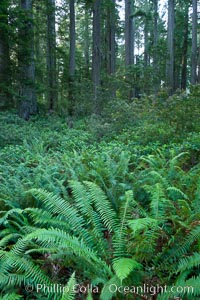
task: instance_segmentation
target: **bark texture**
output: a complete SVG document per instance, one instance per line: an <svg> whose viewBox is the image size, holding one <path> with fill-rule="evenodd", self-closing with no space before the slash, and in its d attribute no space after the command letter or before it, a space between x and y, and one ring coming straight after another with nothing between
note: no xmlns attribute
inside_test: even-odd
<svg viewBox="0 0 200 300"><path fill-rule="evenodd" d="M10 104L9 93L8 89L9 90L10 81L9 79L10 75L10 71L9 62L10 62L9 57L9 53L8 32L8 2L7 0L3 0L0 4L0 107L8 107Z"/></svg>
<svg viewBox="0 0 200 300"><path fill-rule="evenodd" d="M192 0L192 6L193 10L192 15L192 48L191 65L191 84L196 84L197 80L197 0Z"/></svg>
<svg viewBox="0 0 200 300"><path fill-rule="evenodd" d="M184 38L182 50L183 50L182 55L182 62L181 79L181 87L182 89L186 89L187 83L187 72L188 50L188 41L189 27L188 20L189 22L188 14L189 6L190 5L186 4L184 20L185 20L184 25Z"/></svg>
<svg viewBox="0 0 200 300"><path fill-rule="evenodd" d="M101 71L101 1L99 0L95 0L93 6L93 45L92 66L92 74L94 93L94 111L95 113L99 113L100 106L99 99L99 91L101 80L101 75L100 77Z"/></svg>
<svg viewBox="0 0 200 300"><path fill-rule="evenodd" d="M154 91L156 95L160 85L158 71L158 0L154 0L153 2L154 16L153 33L153 60L154 78Z"/></svg>
<svg viewBox="0 0 200 300"><path fill-rule="evenodd" d="M174 90L174 79L175 81L174 74L174 35L175 17L175 13L174 9L175 5L174 0L168 0L168 27L167 46L167 56L166 75L166 79L167 87L169 88L170 94L172 94Z"/></svg>
<svg viewBox="0 0 200 300"><path fill-rule="evenodd" d="M50 111L54 110L55 105L57 101L57 87L56 56L56 40L55 19L55 0L47 0L47 52L47 64L48 84L48 97L49 109Z"/></svg>
<svg viewBox="0 0 200 300"><path fill-rule="evenodd" d="M108 51L107 56L108 54L107 65L107 70L110 75L115 73L116 57L116 52L115 33L116 22L115 9L116 2L115 0L111 0L110 4L109 2L107 17L107 37Z"/></svg>
<svg viewBox="0 0 200 300"><path fill-rule="evenodd" d="M76 36L75 23L75 2L74 0L70 0L69 4L70 6L70 45L69 64L69 115L72 116L73 116L75 103L74 104L75 99L74 94L74 85L75 67L75 55L76 39L75 34Z"/></svg>
<svg viewBox="0 0 200 300"><path fill-rule="evenodd" d="M125 60L126 66L130 66L130 65L134 64L134 36L133 19L133 15L132 17L133 9L133 1L131 0L125 0Z"/></svg>
<svg viewBox="0 0 200 300"><path fill-rule="evenodd" d="M20 79L20 97L21 99L19 111L19 116L24 119L28 120L30 116L37 113L37 104L35 90L35 73L34 50L34 34L33 25L32 4L32 0L21 0L21 7L23 19L20 25L19 32L19 37L20 42L19 49L19 56L20 76L19 81Z"/></svg>

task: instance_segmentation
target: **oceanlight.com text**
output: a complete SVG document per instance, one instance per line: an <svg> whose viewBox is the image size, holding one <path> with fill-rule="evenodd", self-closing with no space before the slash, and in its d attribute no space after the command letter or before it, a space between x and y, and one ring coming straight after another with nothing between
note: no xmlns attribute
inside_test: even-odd
<svg viewBox="0 0 200 300"><path fill-rule="evenodd" d="M103 288L107 288L112 295L117 293L124 294L132 294L136 295L136 294L145 296L146 295L151 295L167 293L174 294L174 296L186 294L193 294L194 290L193 286L172 286L170 287L166 285L163 286L159 285L155 285L155 286L147 284L136 286L133 285L127 286L118 285L113 283ZM27 292L32 292L36 291L37 293L54 294L61 294L69 292L69 287L59 284L46 285L44 284L37 284L36 286L32 285L28 285L25 287ZM72 288L73 292L77 294L88 294L89 292L93 294L100 294L102 289L98 286L87 284L88 285L79 284L75 284ZM174 299L182 299L177 297Z"/></svg>

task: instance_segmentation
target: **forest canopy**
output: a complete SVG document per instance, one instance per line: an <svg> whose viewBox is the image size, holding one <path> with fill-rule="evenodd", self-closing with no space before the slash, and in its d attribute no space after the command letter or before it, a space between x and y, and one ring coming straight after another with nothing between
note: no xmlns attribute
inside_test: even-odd
<svg viewBox="0 0 200 300"><path fill-rule="evenodd" d="M184 90L200 81L199 64L199 8L196 0L170 1L147 0L143 1L137 0L118 1L114 0L104 1L99 1L29 0L2 0L0 4L0 14L1 18L0 27L0 91L2 108L16 108L21 117L28 120L30 116L36 114L40 111L55 111L69 116L95 114L100 114L107 104L113 100L141 98L152 94L156 95L160 89L166 88L171 96L177 89Z"/></svg>

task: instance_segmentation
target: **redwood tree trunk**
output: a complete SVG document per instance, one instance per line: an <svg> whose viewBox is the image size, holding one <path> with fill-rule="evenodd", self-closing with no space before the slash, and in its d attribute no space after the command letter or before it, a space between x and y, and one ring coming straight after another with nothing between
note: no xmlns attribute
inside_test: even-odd
<svg viewBox="0 0 200 300"><path fill-rule="evenodd" d="M115 35L115 18L116 20L115 11L115 0L111 0L111 1L109 4L107 18L107 30L108 38L107 36L108 46L108 58L107 60L108 64L107 68L108 72L110 75L115 73L116 57Z"/></svg>
<svg viewBox="0 0 200 300"><path fill-rule="evenodd" d="M175 8L174 0L168 0L168 28L167 47L167 56L166 75L166 79L167 87L169 88L170 94L172 94L174 90L174 31L175 21L175 17L174 6Z"/></svg>
<svg viewBox="0 0 200 300"><path fill-rule="evenodd" d="M187 83L187 63L188 45L188 36L189 32L188 15L188 11L189 7L187 3L186 5L185 16L184 36L183 47L182 62L181 79L181 87L182 89L186 89Z"/></svg>
<svg viewBox="0 0 200 300"><path fill-rule="evenodd" d="M132 15L133 11L133 1L131 0L125 0L125 62L127 67L133 64L134 64L134 36L133 23L133 19Z"/></svg>
<svg viewBox="0 0 200 300"><path fill-rule="evenodd" d="M191 84L196 84L197 80L197 0L192 0L192 5L193 9L192 16L192 49L191 66Z"/></svg>
<svg viewBox="0 0 200 300"><path fill-rule="evenodd" d="M94 91L94 111L95 113L99 113L100 106L99 99L99 91L101 79L100 73L101 75L101 6L101 0L95 0L93 6L93 46L92 67L92 75Z"/></svg>
<svg viewBox="0 0 200 300"><path fill-rule="evenodd" d="M148 17L145 18L144 29L144 68L146 69L148 65L148 56L149 58L148 51Z"/></svg>
<svg viewBox="0 0 200 300"><path fill-rule="evenodd" d="M10 82L9 78L10 78L9 57L9 53L8 32L7 28L8 24L8 0L1 0L0 7L0 16L1 20L0 25L0 107L5 107L9 106L10 102L9 95L9 86Z"/></svg>
<svg viewBox="0 0 200 300"><path fill-rule="evenodd" d="M197 60L198 65L198 69L197 80L198 84L200 84L200 45L198 48L198 62Z"/></svg>
<svg viewBox="0 0 200 300"><path fill-rule="evenodd" d="M21 100L19 110L19 116L24 119L28 120L30 116L37 113L37 106L35 90L35 73L34 50L34 34L33 25L32 4L32 0L21 0L21 8L23 16L23 20L20 25L19 30L19 57L18 55L19 60L20 76L19 80L20 84L20 96Z"/></svg>
<svg viewBox="0 0 200 300"><path fill-rule="evenodd" d="M69 107L68 112L69 110L69 114L71 117L74 113L74 108L75 102L74 104L75 99L74 94L74 85L75 67L75 55L76 39L75 34L76 36L75 25L75 2L74 0L70 0L69 5L70 3L70 45L69 64Z"/></svg>
<svg viewBox="0 0 200 300"><path fill-rule="evenodd" d="M128 82L130 85L129 95L128 96L130 99L135 96L135 92L136 88L132 86L132 79L130 76L129 69L134 63L134 22L132 14L133 14L134 2L133 0L125 0L125 64L128 72L126 78Z"/></svg>
<svg viewBox="0 0 200 300"><path fill-rule="evenodd" d="M158 74L158 53L157 55L158 49L158 0L154 0L153 2L154 10L154 26L153 43L153 60L154 78L154 89L156 95L160 86Z"/></svg>
<svg viewBox="0 0 200 300"><path fill-rule="evenodd" d="M48 84L48 97L49 109L50 111L54 110L55 105L57 101L57 85L56 64L56 40L55 19L55 0L48 0L47 5L47 64Z"/></svg>
<svg viewBox="0 0 200 300"><path fill-rule="evenodd" d="M89 6L86 1L84 11L85 26L84 31L84 49L85 67L85 74L87 79L89 76L89 66L90 58L89 60L90 54L90 42L89 25L89 18L90 18L88 10L89 10Z"/></svg>

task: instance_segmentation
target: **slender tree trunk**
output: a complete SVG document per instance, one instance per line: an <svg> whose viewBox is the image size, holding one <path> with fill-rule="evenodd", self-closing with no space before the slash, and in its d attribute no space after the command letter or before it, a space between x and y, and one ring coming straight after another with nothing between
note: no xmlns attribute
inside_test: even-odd
<svg viewBox="0 0 200 300"><path fill-rule="evenodd" d="M20 83L20 93L21 101L19 111L19 116L24 119L28 120L30 116L37 113L37 106L35 90L35 73L34 50L34 34L33 25L32 4L32 0L21 0L21 6L23 17L23 19L20 25L19 32L19 54L18 59L19 57L20 77L19 79Z"/></svg>
<svg viewBox="0 0 200 300"><path fill-rule="evenodd" d="M187 61L188 43L189 26L188 21L188 11L189 7L187 3L186 5L185 17L184 34L184 38L183 45L182 50L183 48L182 61L181 79L181 89L184 89L185 91L187 84Z"/></svg>
<svg viewBox="0 0 200 300"><path fill-rule="evenodd" d="M144 64L145 70L148 66L148 19L146 16L145 20L144 29Z"/></svg>
<svg viewBox="0 0 200 300"><path fill-rule="evenodd" d="M129 70L130 66L134 65L134 44L135 40L134 36L135 32L134 27L133 10L134 6L134 1L132 0L125 0L125 63L128 72ZM132 86L129 92L129 97L130 99L135 96L135 88L133 87ZM129 72L128 73L126 77L128 82L130 83L133 81L131 80Z"/></svg>
<svg viewBox="0 0 200 300"><path fill-rule="evenodd" d="M132 15L133 11L133 0L125 0L125 62L127 67L134 64L134 36L133 19Z"/></svg>
<svg viewBox="0 0 200 300"><path fill-rule="evenodd" d="M69 5L70 3L70 45L69 64L69 107L69 115L72 116L73 116L75 103L74 104L75 99L74 94L74 85L75 67L75 56L76 40L75 21L75 2L74 0L70 0Z"/></svg>
<svg viewBox="0 0 200 300"><path fill-rule="evenodd" d="M197 65L198 63L198 68L197 81L199 85L200 83L200 45L198 48L198 58Z"/></svg>
<svg viewBox="0 0 200 300"><path fill-rule="evenodd" d="M191 66L191 84L196 84L197 78L197 0L192 0L192 5L193 9L192 16L192 49Z"/></svg>
<svg viewBox="0 0 200 300"><path fill-rule="evenodd" d="M57 102L57 85L56 64L56 39L55 18L55 0L47 0L47 63L48 83L48 97L49 109L50 111L54 110L55 106Z"/></svg>
<svg viewBox="0 0 200 300"><path fill-rule="evenodd" d="M10 63L9 54L8 31L7 29L8 27L8 0L2 0L0 4L0 20L1 18L0 27L0 106L7 107L10 105L9 92L9 88L10 82L9 77L10 79L10 66L9 61Z"/></svg>
<svg viewBox="0 0 200 300"><path fill-rule="evenodd" d="M170 94L172 94L174 90L174 35L175 17L175 13L174 9L175 7L174 0L168 0L168 28L167 47L167 56L166 75L166 80L167 86L169 89Z"/></svg>
<svg viewBox="0 0 200 300"><path fill-rule="evenodd" d="M113 75L115 74L116 66L116 43L115 39L116 23L116 9L115 4L116 6L116 0L109 0L107 8L106 37L106 64L107 74L109 75ZM109 88L111 98L116 96L116 89L112 84ZM110 81L109 84L110 86Z"/></svg>
<svg viewBox="0 0 200 300"><path fill-rule="evenodd" d="M90 46L90 42L89 25L89 14L88 10L89 8L87 4L86 2L85 7L85 16L84 14L85 21L84 38L84 50L85 66L85 74L87 79L89 76L89 63L90 61L89 56Z"/></svg>
<svg viewBox="0 0 200 300"><path fill-rule="evenodd" d="M108 61L107 59L108 64L107 68L108 72L110 75L115 73L116 58L116 54L115 35L115 18L116 20L115 11L115 6L116 2L115 0L111 0L111 2L108 9L107 20L107 29L108 38L107 36L108 46Z"/></svg>
<svg viewBox="0 0 200 300"><path fill-rule="evenodd" d="M154 10L154 21L153 46L153 60L154 78L154 90L155 94L157 94L160 84L159 85L158 68L158 53L157 55L158 47L158 0L154 0L153 2Z"/></svg>
<svg viewBox="0 0 200 300"><path fill-rule="evenodd" d="M147 94L149 93L149 87L148 83L149 81L147 69L149 64L149 48L148 50L149 38L148 34L149 32L149 23L148 16L146 16L144 22L144 80L145 84L143 88L143 92Z"/></svg>
<svg viewBox="0 0 200 300"><path fill-rule="evenodd" d="M94 91L94 111L95 113L99 113L100 108L99 97L99 91L101 79L100 73L101 69L101 18L101 0L95 0L93 6L93 47L92 68L92 75Z"/></svg>

